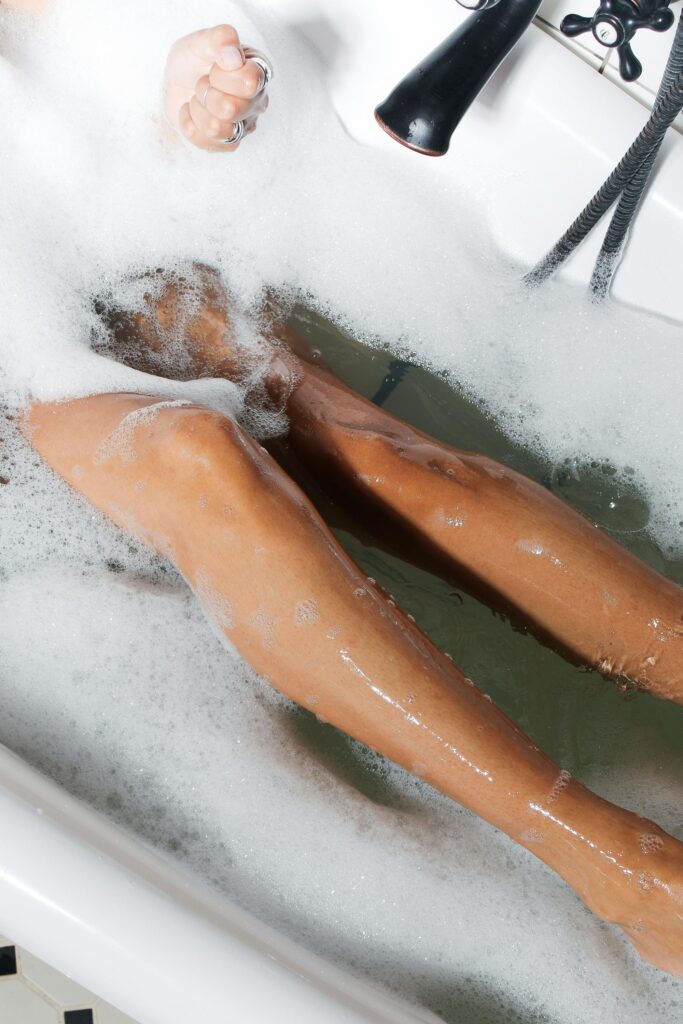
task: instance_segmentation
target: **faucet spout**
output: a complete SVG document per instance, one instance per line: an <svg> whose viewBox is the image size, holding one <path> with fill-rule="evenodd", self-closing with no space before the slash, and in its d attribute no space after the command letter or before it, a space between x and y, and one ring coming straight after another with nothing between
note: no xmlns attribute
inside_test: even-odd
<svg viewBox="0 0 683 1024"><path fill-rule="evenodd" d="M541 0L469 0L464 6L477 8L461 25L411 71L375 110L376 121L392 138L411 149L426 155L439 156L447 152L451 135L474 99L529 25L540 7Z"/></svg>

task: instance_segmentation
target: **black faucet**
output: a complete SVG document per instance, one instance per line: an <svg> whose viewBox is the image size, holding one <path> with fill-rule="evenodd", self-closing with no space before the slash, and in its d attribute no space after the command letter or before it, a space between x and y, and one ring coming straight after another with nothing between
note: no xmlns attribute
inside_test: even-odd
<svg viewBox="0 0 683 1024"><path fill-rule="evenodd" d="M453 132L474 99L529 25L539 9L541 0L458 0L459 4L474 11L464 22L404 78L375 111L375 117L382 128L398 142L424 155L439 156L446 153ZM674 17L669 8L670 0L599 0L599 6L592 18L571 14L564 18L560 28L565 35L572 37L591 30L598 42L618 50L620 77L633 82L643 69L630 48L630 41L637 30L645 28L659 32L665 31L673 25Z"/></svg>
<svg viewBox="0 0 683 1024"><path fill-rule="evenodd" d="M472 102L529 25L540 7L541 0L457 0L461 5L473 10L472 14L449 36L408 74L375 110L375 117L382 128L395 140L424 155L438 156L447 153L451 135Z"/></svg>

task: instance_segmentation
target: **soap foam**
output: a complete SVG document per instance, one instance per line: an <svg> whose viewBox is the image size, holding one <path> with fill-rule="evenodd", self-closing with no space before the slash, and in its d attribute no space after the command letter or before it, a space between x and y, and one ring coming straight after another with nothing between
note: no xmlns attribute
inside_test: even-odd
<svg viewBox="0 0 683 1024"><path fill-rule="evenodd" d="M106 295L133 307L142 294L130 277L161 266L183 274L193 259L213 265L238 301L242 340L260 346L253 315L268 288L306 299L363 337L436 367L492 411L511 435L556 459L601 458L631 469L652 504L651 527L667 545L675 545L683 483L679 393L683 353L679 328L627 310L595 310L573 291L555 282L532 296L519 289L518 272L488 242L482 212L453 193L432 193L386 154L359 147L344 134L315 80L317 67L293 32L262 5L252 4L254 25L234 3L162 0L60 0L38 30L0 8L0 46L13 62L0 61L0 120L3 136L0 250L0 379L9 418L2 422L0 506L0 639L3 712L0 739L91 803L178 857L244 905L322 953L432 1006L459 1001L458 1019L655 1023L681 1015L681 985L641 964L624 939L592 917L548 870L484 823L349 741L348 753L396 799L385 805L328 772L302 740L304 718L221 645L188 588L170 567L96 515L45 468L19 435L16 409L30 397L51 399L109 390L133 390L175 401L200 401L241 416L242 390L222 381L173 382L126 368L90 346L103 335L91 297ZM168 46L185 31L232 19L246 41L271 53L276 69L269 112L235 157L216 158L160 140L159 87ZM652 814L654 783L645 771L628 789L630 806ZM104 74L116 51L125 53L126 74ZM661 824L677 820L661 796Z"/></svg>
<svg viewBox="0 0 683 1024"><path fill-rule="evenodd" d="M650 528L666 548L680 548L683 507L683 448L679 395L683 364L680 326L610 304L595 309L580 291L555 281L532 293L520 286L521 271L493 248L485 230L485 195L471 196L470 181L491 179L473 152L451 187L435 186L418 160L409 170L392 153L356 145L344 132L316 80L320 70L301 39L262 4L184 3L180 0L118 1L58 0L38 31L26 29L27 19L0 11L0 25L14 63L0 62L0 115L4 132L1 261L3 281L0 365L16 396L50 398L99 390L136 389L180 398L187 385L170 385L117 365L87 349L89 338L99 330L89 301L94 294L117 293L124 275L160 266L182 272L193 259L217 267L244 312L255 309L268 287L307 298L372 344L378 341L450 375L454 383L486 406L515 440L534 446L553 460L606 460L645 492L651 505ZM276 68L269 112L235 157L210 157L165 136L159 106L161 72L170 43L188 30L228 19L237 23L245 40L270 52ZM126 74L106 75L107 53L124 51ZM233 391L224 407L240 405Z"/></svg>
<svg viewBox="0 0 683 1024"><path fill-rule="evenodd" d="M641 963L625 938L595 919L545 866L481 820L350 740L321 739L343 745L366 789L331 771L306 735L324 730L276 693L221 643L191 592L172 569L93 517L88 505L39 467L26 474L24 501L33 492L32 514L46 522L49 507L57 533L31 537L31 558L0 587L0 643L3 653L0 740L110 817L183 862L248 909L323 955L440 1011L451 1024L549 1020L562 1024L653 1023L676 1019L683 1008L683 985ZM643 765L628 784L615 770L613 782L618 797L627 785L631 807L651 813L655 791L663 824L677 820L677 796L663 787L661 775ZM81 557L72 557L76 537Z"/></svg>

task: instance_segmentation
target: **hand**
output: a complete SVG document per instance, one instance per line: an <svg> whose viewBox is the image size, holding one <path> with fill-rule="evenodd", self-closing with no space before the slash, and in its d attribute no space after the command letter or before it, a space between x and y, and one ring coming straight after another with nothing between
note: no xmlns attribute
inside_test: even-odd
<svg viewBox="0 0 683 1024"><path fill-rule="evenodd" d="M230 145L222 141L234 136L236 123L243 122L245 135L255 130L258 115L268 106L268 98L264 91L264 71L253 59L246 59L236 30L230 25L220 25L213 28L201 30L179 39L171 48L166 65L165 84L165 111L171 125L196 147L214 152L231 152L238 148L239 140Z"/></svg>

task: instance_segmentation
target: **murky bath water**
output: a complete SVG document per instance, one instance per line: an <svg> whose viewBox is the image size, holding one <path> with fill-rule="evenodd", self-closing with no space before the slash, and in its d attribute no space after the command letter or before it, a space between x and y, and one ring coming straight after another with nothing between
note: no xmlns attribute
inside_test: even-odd
<svg viewBox="0 0 683 1024"><path fill-rule="evenodd" d="M335 530L346 549L410 613L441 649L449 651L463 671L477 682L549 754L594 789L610 797L610 778L637 751L637 761L648 761L671 780L683 780L683 708L641 693L624 695L596 673L574 667L471 596L358 538L350 528ZM656 570L683 585L683 558L667 557L647 533L648 509L646 501L605 463L550 465L532 452L512 444L484 411L458 393L449 383L415 364L399 363L388 353L361 345L322 318L300 307L290 320L337 375L366 398L381 397L383 408L451 446L487 455L541 483L589 517ZM654 814L672 832L683 835L683 810L671 806L662 793L662 807L657 807L657 793L653 791Z"/></svg>
<svg viewBox="0 0 683 1024"><path fill-rule="evenodd" d="M185 584L174 571L107 524L58 480L48 486L45 470L29 452L23 468L2 463L9 482L0 497L17 511L0 522L16 555L10 575L0 565L0 741L100 811L187 866L248 909L322 955L426 1005L450 1024L605 1024L681 1020L683 984L638 964L615 930L598 922L544 866L472 815L283 699L224 651ZM683 772L683 709L644 695L624 697L598 675L577 669L468 595L382 550L327 499L320 504L346 548L493 699L563 766L604 796L648 814L673 834L683 836L680 785ZM667 559L646 535L647 506L605 466L551 466L509 442L486 415L448 383L416 366L397 367L388 353L364 347L302 308L291 318L338 375L369 398L382 391L384 407L448 444L488 454L546 484L595 519L655 567L683 582L683 565ZM392 391L384 379L397 372L400 379Z"/></svg>
<svg viewBox="0 0 683 1024"><path fill-rule="evenodd" d="M556 760L601 795L628 806L623 780L643 771L649 779L648 813L673 834L683 838L683 806L677 797L683 777L683 708L641 693L624 695L596 673L575 667L463 591L380 549L353 527L335 528L336 536L357 562L396 598L441 649L449 651L463 671L492 696L495 702ZM647 533L648 503L606 463L551 465L532 452L512 444L484 412L449 383L418 365L396 361L390 353L361 345L315 313L299 307L290 320L337 375L366 398L380 399L383 408L451 446L488 455L541 483L595 521L652 567L683 585L683 559L667 556ZM328 767L377 802L391 806L401 796L351 756L339 733L303 712L302 736ZM480 990L474 999L445 989L429 1003L450 1024L494 1024L551 1020L499 1002ZM334 506L323 497L321 507L334 522Z"/></svg>
<svg viewBox="0 0 683 1024"><path fill-rule="evenodd" d="M0 448L0 587L0 740L86 802L193 870L227 895L318 953L434 1009L450 1024L502 1024L550 1020L557 1024L656 1024L683 1019L683 984L640 965L617 931L599 923L542 864L484 823L282 699L224 650L186 585L173 570L116 532L18 445L17 456ZM92 325L86 296L107 293L133 267L181 268L198 255L225 272L231 291L253 302L265 286L301 287L385 338L407 338L438 366L455 366L472 389L496 402L502 413L525 407L536 432L565 454L590 447L580 429L554 431L551 409L562 408L587 430L613 432L606 449L622 462L626 451L649 491L664 465L660 512L670 490L680 502L680 457L650 417L658 402L677 421L680 337L652 319L588 310L569 288L554 287L529 304L483 230L486 189L475 198L469 166L462 194L420 189L390 156L347 139L330 110L317 59L299 46L287 18L279 26L275 4L255 4L274 22L263 42L279 70L268 129L253 139L255 159L237 162L196 165L196 153L162 161L149 127L156 122L160 68L173 38L227 18L249 31L231 2L61 0L42 34L16 44L24 59L16 73L4 62L5 130L1 356L11 385L48 397L103 387L136 386L120 367L85 360L82 345ZM626 699L595 674L580 672L465 594L377 549L345 526L337 532L351 553L551 755L599 792L655 818L681 836L682 710L644 696ZM644 532L648 509L603 466L550 466L508 443L491 421L445 382L411 366L384 405L453 445L485 452L553 486L658 567L681 580L681 565L666 562ZM340 375L369 397L381 387L391 357L360 347L303 311L298 317ZM103 48L130 55L125 81L102 74Z"/></svg>

